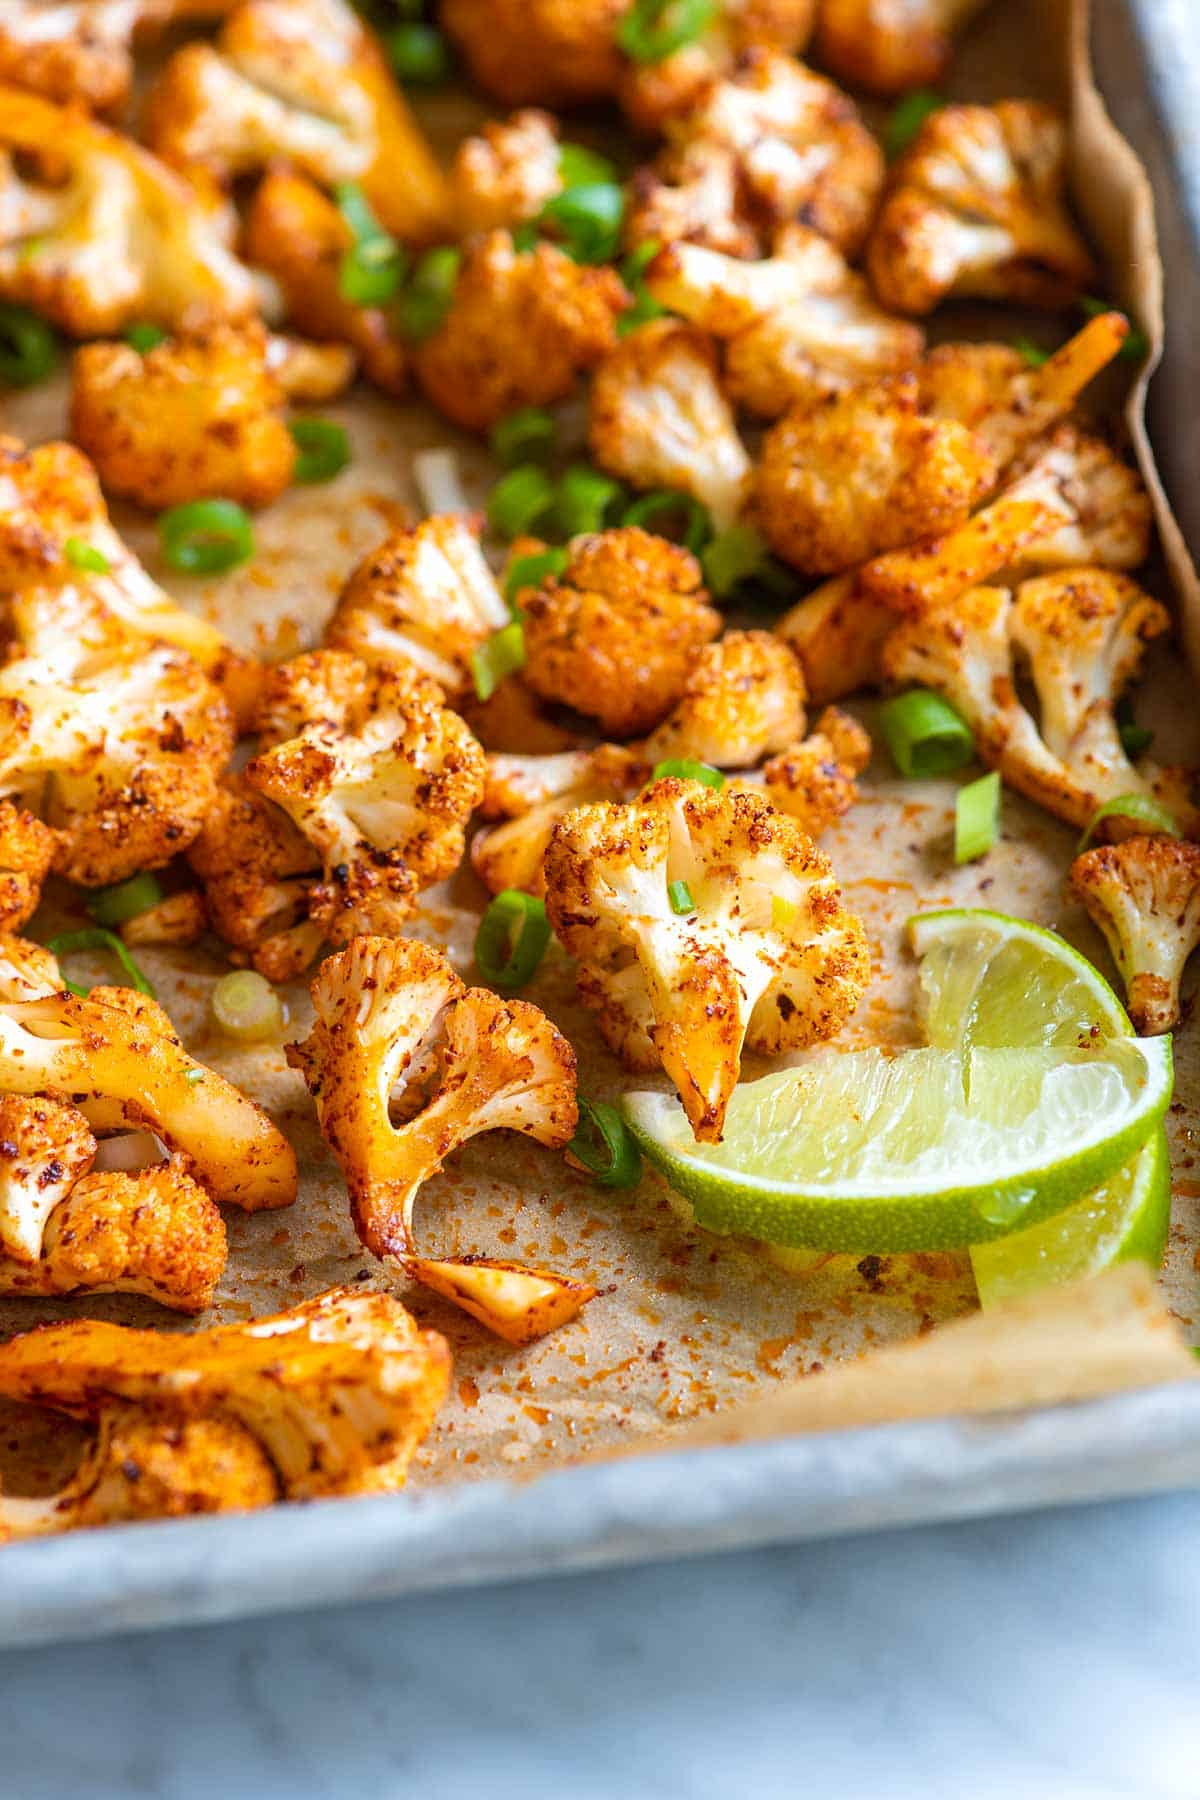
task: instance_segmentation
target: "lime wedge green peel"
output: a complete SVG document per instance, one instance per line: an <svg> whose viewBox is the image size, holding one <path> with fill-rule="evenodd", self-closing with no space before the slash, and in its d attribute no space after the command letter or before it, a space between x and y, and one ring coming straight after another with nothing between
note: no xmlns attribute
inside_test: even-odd
<svg viewBox="0 0 1200 1800"><path fill-rule="evenodd" d="M1136 1040L1118 1000L1095 969L1054 934L1002 914L963 910L924 914L910 926L913 945L921 959L920 1008L930 1046L892 1056L878 1050L816 1053L801 1065L737 1087L720 1145L698 1146L673 1095L643 1092L626 1096L625 1115L645 1154L691 1204L701 1225L786 1245L858 1254L940 1249L987 1242L1050 1219L1117 1176L1159 1128L1173 1089L1170 1039Z"/></svg>

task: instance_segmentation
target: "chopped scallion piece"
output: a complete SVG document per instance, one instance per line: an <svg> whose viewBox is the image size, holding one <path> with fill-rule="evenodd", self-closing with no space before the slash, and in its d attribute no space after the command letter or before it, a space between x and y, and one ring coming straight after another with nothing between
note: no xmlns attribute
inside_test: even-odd
<svg viewBox="0 0 1200 1800"><path fill-rule="evenodd" d="M151 998L155 998L155 990L138 966L121 939L109 930L94 927L61 933L47 943L47 947L55 957L82 951L104 950L115 958L135 989ZM66 985L70 992L85 998L90 990L67 980Z"/></svg>
<svg viewBox="0 0 1200 1800"><path fill-rule="evenodd" d="M668 885L668 899L672 912L677 915L685 915L695 911L695 905L688 883L683 880L673 880Z"/></svg>
<svg viewBox="0 0 1200 1800"><path fill-rule="evenodd" d="M625 201L623 189L614 182L587 182L567 189L546 203L539 215L539 223L551 225L563 248L577 261L591 265L614 261L619 250Z"/></svg>
<svg viewBox="0 0 1200 1800"><path fill-rule="evenodd" d="M141 354L145 354L166 340L168 333L157 325L147 322L135 322L127 327L123 335L126 342Z"/></svg>
<svg viewBox="0 0 1200 1800"><path fill-rule="evenodd" d="M199 1067L192 1067L186 1071L185 1080L191 1085L199 1084L204 1078L205 1071Z"/></svg>
<svg viewBox="0 0 1200 1800"><path fill-rule="evenodd" d="M564 189L599 183L609 184L617 180L617 172L613 163L607 158L582 145L568 142L560 145L558 161L558 173Z"/></svg>
<svg viewBox="0 0 1200 1800"><path fill-rule="evenodd" d="M1127 755L1132 759L1144 753L1153 742L1154 732L1136 722L1129 697L1125 695L1118 703L1115 710L1116 720L1121 743Z"/></svg>
<svg viewBox="0 0 1200 1800"><path fill-rule="evenodd" d="M8 302L0 302L0 384L16 388L32 386L47 378L55 370L59 355L57 338L50 326L28 309Z"/></svg>
<svg viewBox="0 0 1200 1800"><path fill-rule="evenodd" d="M379 306L394 298L402 282L407 259L401 246L379 223L363 191L355 182L337 184L334 193L337 206L355 241L343 254L339 265L338 286L342 298L356 306Z"/></svg>
<svg viewBox="0 0 1200 1800"><path fill-rule="evenodd" d="M487 518L491 530L503 538L510 540L532 530L554 504L556 497L554 485L544 471L535 465L526 463L514 468L499 481L492 490L487 503Z"/></svg>
<svg viewBox="0 0 1200 1800"><path fill-rule="evenodd" d="M158 526L163 555L168 564L177 571L190 574L209 574L227 571L249 559L254 550L253 528L247 513L235 502L223 498L184 503L159 516Z"/></svg>
<svg viewBox="0 0 1200 1800"><path fill-rule="evenodd" d="M551 548L544 551L531 553L514 559L505 574L503 588L504 597L510 606L514 606L518 595L522 590L538 586L546 576L558 576L565 570L568 562L568 552L561 548Z"/></svg>
<svg viewBox="0 0 1200 1800"><path fill-rule="evenodd" d="M616 38L620 47L633 61L644 64L658 63L703 35L716 13L716 0L635 0L634 4L617 25Z"/></svg>
<svg viewBox="0 0 1200 1800"><path fill-rule="evenodd" d="M77 569L93 573L105 574L111 572L111 564L107 556L97 548L77 536L70 536L64 542L64 552L67 562Z"/></svg>
<svg viewBox="0 0 1200 1800"><path fill-rule="evenodd" d="M655 765L651 775L652 782L670 778L695 781L714 789L721 789L725 783L725 776L721 771L701 761L690 759L667 759Z"/></svg>
<svg viewBox="0 0 1200 1800"><path fill-rule="evenodd" d="M609 521L609 514L625 496L621 483L586 464L570 466L559 482L554 500L555 522L562 535L569 538L581 533L600 531Z"/></svg>
<svg viewBox="0 0 1200 1800"><path fill-rule="evenodd" d="M975 753L974 739L969 727L952 706L939 695L927 689L913 689L886 702L879 713L880 727L897 769L903 776L919 778L945 774L964 766L971 761Z"/></svg>
<svg viewBox="0 0 1200 1800"><path fill-rule="evenodd" d="M347 466L350 460L350 448L346 430L336 422L313 418L298 418L290 423L289 430L299 452L293 471L293 481L299 484L318 484L330 481Z"/></svg>
<svg viewBox="0 0 1200 1800"><path fill-rule="evenodd" d="M1040 368L1050 360L1051 352L1042 348L1027 336L1022 335L1013 340L1013 347L1031 368Z"/></svg>
<svg viewBox="0 0 1200 1800"><path fill-rule="evenodd" d="M514 621L491 635L485 642L472 651L470 661L476 694L481 702L487 701L504 678L525 666L525 648L523 628L519 621Z"/></svg>
<svg viewBox="0 0 1200 1800"><path fill-rule="evenodd" d="M1000 813L1001 783L999 772L993 771L961 789L956 797L954 851L956 865L962 865L976 860L992 849L998 834Z"/></svg>
<svg viewBox="0 0 1200 1800"><path fill-rule="evenodd" d="M387 33L384 41L394 71L399 81L407 85L436 86L448 79L452 68L452 57L446 40L436 28L423 21L415 20L396 27Z"/></svg>
<svg viewBox="0 0 1200 1800"><path fill-rule="evenodd" d="M143 914L162 901L163 893L160 883L154 874L144 871L121 883L98 889L89 894L86 901L87 910L99 925L112 928Z"/></svg>
<svg viewBox="0 0 1200 1800"><path fill-rule="evenodd" d="M909 147L930 115L946 104L944 97L931 90L916 90L903 98L892 111L884 125L883 134L884 147L889 159L893 160Z"/></svg>
<svg viewBox="0 0 1200 1800"><path fill-rule="evenodd" d="M475 962L484 980L502 992L515 992L529 982L543 959L552 935L543 901L519 890L507 889L496 895L489 904L480 923L474 945Z"/></svg>
<svg viewBox="0 0 1200 1800"><path fill-rule="evenodd" d="M241 1042L259 1041L280 1035L287 1021L287 1009L273 986L260 974L252 970L239 970L223 976L214 986L210 999L210 1009L215 1023L226 1036Z"/></svg>
<svg viewBox="0 0 1200 1800"><path fill-rule="evenodd" d="M581 1096L578 1100L579 1125L567 1148L567 1154L591 1174L598 1185L615 1189L630 1188L636 1185L641 1175L641 1155L636 1143L616 1108L604 1102L592 1102Z"/></svg>
<svg viewBox="0 0 1200 1800"><path fill-rule="evenodd" d="M418 261L408 285L403 289L396 303L396 316L402 334L409 340L419 342L431 336L441 325L451 305L462 258L462 252L455 246L443 245L427 251Z"/></svg>
<svg viewBox="0 0 1200 1800"><path fill-rule="evenodd" d="M626 508L621 521L622 525L646 527L649 520L672 515L684 521L683 544L695 555L699 555L713 535L711 520L706 508L691 495L671 490L657 490L639 497Z"/></svg>
<svg viewBox="0 0 1200 1800"><path fill-rule="evenodd" d="M716 598L727 598L741 584L765 573L772 561L764 538L752 527L743 525L735 525L715 535L701 552L701 562L709 592Z"/></svg>
<svg viewBox="0 0 1200 1800"><path fill-rule="evenodd" d="M1117 796L1105 802L1096 810L1079 842L1077 853L1082 853L1092 842L1100 825L1106 818L1115 817L1131 820L1151 834L1167 835L1178 839L1182 834L1174 815L1160 802L1148 795L1133 792Z"/></svg>
<svg viewBox="0 0 1200 1800"><path fill-rule="evenodd" d="M548 460L553 451L556 437L556 421L547 410L535 407L526 407L506 416L493 427L490 437L492 451L506 468L524 463Z"/></svg>

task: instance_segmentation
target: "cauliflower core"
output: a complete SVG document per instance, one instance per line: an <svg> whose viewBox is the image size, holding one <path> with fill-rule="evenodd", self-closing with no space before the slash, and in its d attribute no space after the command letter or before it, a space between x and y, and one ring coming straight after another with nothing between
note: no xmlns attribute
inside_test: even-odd
<svg viewBox="0 0 1200 1800"><path fill-rule="evenodd" d="M663 1067L674 1082L698 1141L719 1142L727 1106L738 1077L743 1044L770 1055L833 1037L857 1005L868 979L869 957L862 922L844 910L830 863L797 826L756 794L713 790L695 783L665 778L629 805L597 803L570 812L556 827L545 859L546 903L550 920L568 952L578 958L580 996L596 1013L604 1040L634 1068ZM690 910L679 914L668 895L684 882Z"/></svg>
<svg viewBox="0 0 1200 1800"><path fill-rule="evenodd" d="M1114 845L1098 846L1074 859L1067 887L1068 897L1079 902L1105 936L1125 987L1128 1011L1138 1035L1156 1035L1173 1029L1181 1020L1180 984L1187 960L1200 941L1200 846L1163 836L1136 836Z"/></svg>

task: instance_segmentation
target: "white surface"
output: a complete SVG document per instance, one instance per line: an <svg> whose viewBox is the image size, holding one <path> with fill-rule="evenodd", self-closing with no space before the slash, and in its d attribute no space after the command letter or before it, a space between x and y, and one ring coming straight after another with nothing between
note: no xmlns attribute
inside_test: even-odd
<svg viewBox="0 0 1200 1800"><path fill-rule="evenodd" d="M1200 1790L1200 1494L974 1522L514 1586L412 1598L379 1606L0 1655L0 1793L8 1800L451 1800L535 1800L560 1793L572 1800L794 1800L880 1800L919 1795L922 1800L1195 1800Z"/></svg>

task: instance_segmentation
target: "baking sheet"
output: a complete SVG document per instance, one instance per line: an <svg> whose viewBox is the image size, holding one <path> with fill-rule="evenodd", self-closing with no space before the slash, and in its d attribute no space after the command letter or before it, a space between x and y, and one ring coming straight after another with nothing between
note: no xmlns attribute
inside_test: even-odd
<svg viewBox="0 0 1200 1800"><path fill-rule="evenodd" d="M575 1325L521 1352L507 1350L420 1289L404 1297L453 1343L457 1387L414 1471L412 1499L144 1527L5 1550L0 1633L58 1632L195 1617L471 1578L1021 1504L1197 1478L1200 1448L1196 1394L1131 1397L1018 1420L913 1425L705 1454L700 1482L691 1455L659 1457L550 1477L516 1491L487 1477L552 1470L583 1455L669 1441L672 1427L856 1352L908 1337L970 1310L974 1293L965 1256L828 1259L801 1277L772 1267L756 1251L685 1228L652 1180L630 1201L602 1198L552 1156L519 1139L506 1146L500 1179L494 1140L475 1141L421 1197L431 1244L528 1258L592 1277L603 1291ZM954 787L946 782L904 788L876 766L863 804L823 841L875 943L876 979L845 1042L910 1042L910 967L898 950L903 921L917 905L985 903L1051 923L1104 964L1101 940L1058 897L1073 835L1015 796L1006 796L1004 842L981 869L954 870L948 854ZM218 585L193 584L191 598L249 648L276 657L310 645L350 564L416 505L407 469L413 449L454 437L432 416L357 393L340 416L356 444L355 464L330 488L292 492L260 518L255 563ZM189 954L145 959L191 1049L263 1098L293 1138L307 1171L302 1202L288 1214L228 1217L232 1256L212 1322L271 1310L373 1269L350 1231L341 1184L324 1158L299 1078L283 1064L206 1034L206 993L223 966ZM998 0L960 56L953 91L984 98L1055 84L1050 55L1012 75L1014 47L1043 42L1053 8L1030 0ZM1177 1190L1165 1284L1174 1311L1193 1332L1200 1180L1194 1179L1196 1060L1184 1035L1172 1131ZM1191 678L1167 652L1150 669L1142 711L1161 733L1155 750L1169 760L1198 760ZM573 1001L570 965L558 958L531 991L578 1046L586 1091L615 1093L622 1078ZM464 876L429 908L422 927L467 966L480 896ZM62 390L40 390L5 407L4 426L36 439L62 429ZM87 1312L166 1328L179 1324L149 1305L113 1297L86 1302ZM0 1303L0 1332L72 1311L70 1304ZM128 513L118 520L154 572L161 572L148 522ZM481 496L491 474L477 447L460 440L468 486ZM975 311L1007 335L1012 317Z"/></svg>

